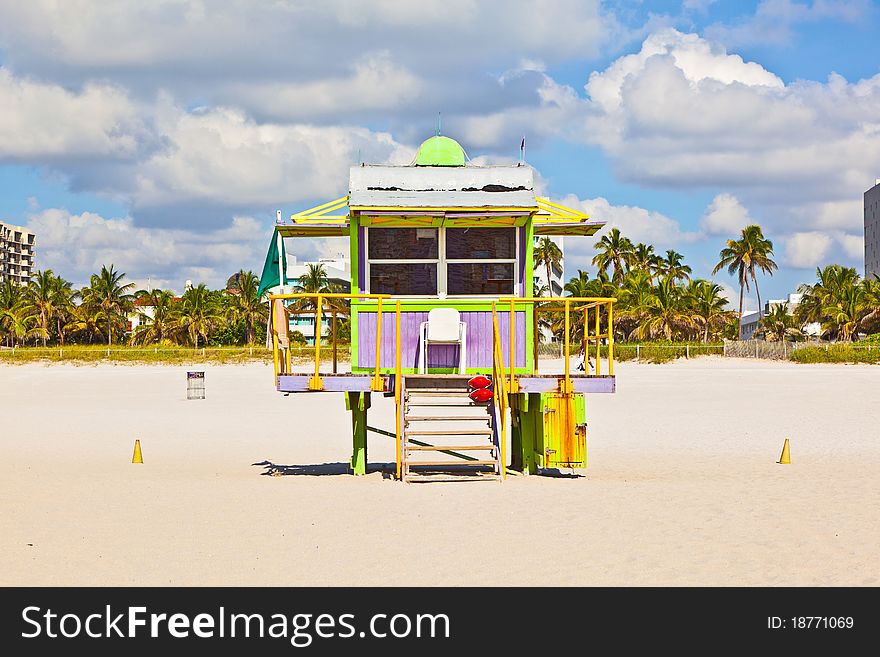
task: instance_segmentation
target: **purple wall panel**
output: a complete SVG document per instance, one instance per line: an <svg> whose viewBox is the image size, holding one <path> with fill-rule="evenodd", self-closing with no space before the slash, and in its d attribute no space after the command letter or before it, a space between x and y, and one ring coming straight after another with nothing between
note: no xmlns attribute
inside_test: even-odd
<svg viewBox="0 0 880 657"><path fill-rule="evenodd" d="M491 369L492 364L492 313L488 311L462 311L461 316L467 327L467 368ZM418 350L421 321L427 321L428 311L409 311L401 313L401 358L403 368L417 368L419 358ZM358 312L358 366L368 368L375 367L376 312ZM393 368L395 356L395 316L393 312L383 313L381 364L382 368ZM458 345L435 345L430 348L428 354L428 368L449 368L458 366ZM516 367L524 367L526 354L525 333L525 312L516 312ZM504 359L507 364L509 352L509 313L498 312Z"/></svg>
<svg viewBox="0 0 880 657"><path fill-rule="evenodd" d="M365 231L364 227L358 226L358 285L359 289L354 292L364 293L368 282L365 279L365 264L366 260L365 243Z"/></svg>
<svg viewBox="0 0 880 657"><path fill-rule="evenodd" d="M524 226L517 229L519 232L519 253L517 279L517 292L521 297L531 296L532 291L530 285L527 287L525 280L526 243L526 230Z"/></svg>

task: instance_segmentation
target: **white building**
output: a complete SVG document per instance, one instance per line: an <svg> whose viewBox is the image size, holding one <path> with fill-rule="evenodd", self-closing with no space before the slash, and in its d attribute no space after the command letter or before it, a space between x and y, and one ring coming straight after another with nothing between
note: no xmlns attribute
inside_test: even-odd
<svg viewBox="0 0 880 657"><path fill-rule="evenodd" d="M874 186L864 193L864 237L865 259L865 279L876 275L880 276L880 179L876 179Z"/></svg>
<svg viewBox="0 0 880 657"><path fill-rule="evenodd" d="M0 222L0 282L10 280L19 285L27 285L30 281L34 263L34 254L35 234L21 227Z"/></svg>
<svg viewBox="0 0 880 657"><path fill-rule="evenodd" d="M549 290L549 294L545 291L544 296L562 297L565 283L564 276L564 256L563 237L559 236L552 236L548 238L555 243L563 254L558 267L551 267L550 274L550 280L547 279L547 270L546 265L535 266L533 273L533 283L535 288L539 289L546 286ZM538 240L543 239L535 237L535 245L537 246Z"/></svg>
<svg viewBox="0 0 880 657"><path fill-rule="evenodd" d="M763 315L767 315L774 307L781 306L785 306L788 313L793 314L800 303L803 295L799 293L790 293L786 299L770 299L765 302L764 307ZM752 339L757 328L758 330L761 314L757 311L743 313L741 326L740 339L745 340ZM806 325L802 328L805 334L812 337L818 337L821 333L821 324L814 322Z"/></svg>
<svg viewBox="0 0 880 657"><path fill-rule="evenodd" d="M307 273L310 265L318 264L323 265L328 281L342 286L345 291L350 290L351 276L351 267L350 258L345 254L339 252L335 258L322 258L315 262L299 262L296 255L287 255L286 277L289 283L283 292L294 292L293 288L299 282L299 278ZM314 344L314 322L315 316L313 312L304 312L300 313L290 312L290 332L297 331L301 333L309 344ZM332 318L329 313L322 316L321 336L327 335L331 326Z"/></svg>

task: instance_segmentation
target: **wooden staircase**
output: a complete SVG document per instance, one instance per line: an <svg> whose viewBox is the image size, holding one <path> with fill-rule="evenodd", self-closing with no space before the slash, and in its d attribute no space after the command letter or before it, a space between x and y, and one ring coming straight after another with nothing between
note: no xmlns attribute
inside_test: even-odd
<svg viewBox="0 0 880 657"><path fill-rule="evenodd" d="M402 474L404 481L428 481L444 479L501 479L501 463L494 402L475 402L469 398L468 376L433 374L404 375L402 414L403 437L402 454Z"/></svg>

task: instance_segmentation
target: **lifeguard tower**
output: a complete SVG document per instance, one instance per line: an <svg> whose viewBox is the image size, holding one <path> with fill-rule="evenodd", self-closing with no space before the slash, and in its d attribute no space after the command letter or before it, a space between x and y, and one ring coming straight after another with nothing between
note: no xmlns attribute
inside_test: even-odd
<svg viewBox="0 0 880 657"><path fill-rule="evenodd" d="M474 166L466 163L465 152L455 140L438 135L422 143L412 166L352 166L347 195L277 222L262 275L261 291L270 291L270 322L276 390L289 394L343 393L352 418L353 451L350 463L354 475L367 472L367 415L373 393L395 397L395 432L376 430L396 439L396 478L411 480L437 472L504 478L510 469L535 475L545 469L578 468L587 466L585 394L615 392L613 349L613 298L533 298L533 246L537 235L590 236L604 225L582 213L534 195L534 170L523 163L512 166ZM343 235L350 239L351 289L343 293L296 294L286 276L284 238L317 238ZM314 365L307 372L293 371L288 327L289 307L308 305L320 327L322 315L339 312L341 298L346 300L351 329L351 372L329 373L322 369L322 336L316 336ZM563 359L554 372L538 368L538 311L564 314ZM582 341L571 353L571 328L580 321ZM570 361L579 352L585 366L582 372Z"/></svg>

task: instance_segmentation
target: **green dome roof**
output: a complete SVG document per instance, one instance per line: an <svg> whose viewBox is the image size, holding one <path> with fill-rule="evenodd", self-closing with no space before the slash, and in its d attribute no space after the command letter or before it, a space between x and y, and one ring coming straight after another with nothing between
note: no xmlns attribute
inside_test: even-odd
<svg viewBox="0 0 880 657"><path fill-rule="evenodd" d="M423 142L419 148L415 161L415 166L465 166L465 154L463 149L457 141L444 136L434 136Z"/></svg>

